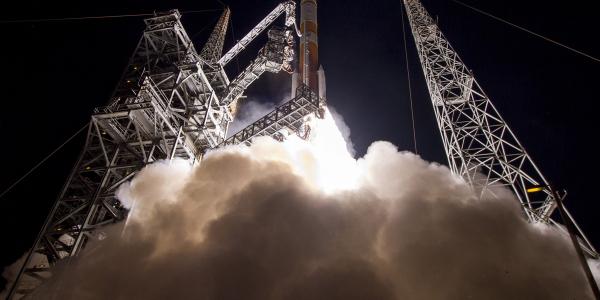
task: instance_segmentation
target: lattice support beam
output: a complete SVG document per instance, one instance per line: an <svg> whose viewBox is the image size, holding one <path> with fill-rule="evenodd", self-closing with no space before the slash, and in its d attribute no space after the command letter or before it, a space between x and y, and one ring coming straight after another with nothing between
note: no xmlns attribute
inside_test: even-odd
<svg viewBox="0 0 600 300"><path fill-rule="evenodd" d="M529 221L557 224L550 218L556 206L556 200L550 185L510 128L499 113L467 67L445 37L435 22L418 0L403 0L428 88L450 169L456 174L462 177L481 193L493 192L486 187L494 185L505 186L513 191L520 202L525 216ZM580 230L580 240L583 247L589 255L597 257L597 253ZM533 187L542 187L542 191L534 194L528 193L528 189Z"/></svg>
<svg viewBox="0 0 600 300"><path fill-rule="evenodd" d="M325 104L324 99L320 98L306 85L301 85L298 89L294 98L277 107L266 115L233 135L225 140L220 146L235 145L244 143L248 145L251 144L253 138L261 136L270 136L277 139L281 139L291 134L297 134L302 136L302 133L306 131L306 118L311 115L315 115L315 117L321 117L323 107Z"/></svg>
<svg viewBox="0 0 600 300"><path fill-rule="evenodd" d="M207 42L204 46L200 54L201 58L209 62L214 63L218 61L222 55L224 43L225 38L229 22L230 16L230 10L228 6L223 12L217 23L214 28Z"/></svg>
<svg viewBox="0 0 600 300"><path fill-rule="evenodd" d="M222 103L225 105L230 105L236 101L251 84L265 72L279 73L282 69L291 72L291 64L294 58L294 41L292 31L279 27L274 27L268 31L268 41L266 45L260 49L257 58L252 61L228 86L225 90L222 97Z"/></svg>
<svg viewBox="0 0 600 300"><path fill-rule="evenodd" d="M91 240L103 236L102 226L123 220L127 215L127 211L115 197L115 192L121 184L129 180L147 164L162 159L182 158L192 163L200 159L205 152L224 143L229 124L233 119L230 105L232 100L222 101L221 95L235 100L255 78L250 81L242 77L232 86L221 65L217 61L221 55L230 12L226 8L200 56L180 22L180 13L176 10L162 13L145 20L146 28L107 106L96 108L88 127L86 143L80 157L52 209L10 291L9 299L21 299L52 274L52 266L62 260L75 255ZM277 72L288 67L293 56L291 34L285 29L274 29L269 32L269 43L261 50L259 67L267 71ZM288 11L293 1L283 7L289 16L294 16L293 11ZM295 23L288 18L285 23Z"/></svg>
<svg viewBox="0 0 600 300"><path fill-rule="evenodd" d="M147 164L160 159L183 158L193 163L207 150L223 142L232 116L228 106L220 104L217 94L203 69L206 68L181 24L179 12L174 10L145 20L146 28L114 93L107 106L96 108L89 124L85 146L74 168L35 242L10 292L10 298L19 299L35 288L43 280L51 275L51 267L60 260L76 255L90 240L102 235L102 226L123 220L128 213L114 196L117 188ZM227 85L222 76L213 79L213 83L220 80L223 87Z"/></svg>

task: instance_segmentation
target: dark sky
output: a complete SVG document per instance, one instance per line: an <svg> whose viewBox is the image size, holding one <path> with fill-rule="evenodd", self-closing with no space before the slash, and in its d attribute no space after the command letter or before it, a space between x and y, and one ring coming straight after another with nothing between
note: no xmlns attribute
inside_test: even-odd
<svg viewBox="0 0 600 300"><path fill-rule="evenodd" d="M600 245L600 232L596 220L600 206L596 195L598 162L596 120L598 74L600 64L473 12L448 0L423 0L431 14L438 17L440 27L546 176L558 186L568 189L567 205L595 245ZM144 28L141 17L119 19L34 23L0 24L2 68L0 129L4 135L1 152L3 159L0 186L2 191L89 120L92 109L107 101ZM359 155L375 140L387 140L406 150L413 149L402 31L400 1L328 1L319 2L319 30L320 60L326 71L328 101L345 119L352 132L351 136ZM0 265L9 264L29 248L82 146L83 138L75 140L0 200L0 231L3 248ZM595 56L600 56L600 44L597 39L596 11L590 1L488 1L464 0L473 5ZM2 7L1 20L128 14L142 13L174 8L184 11L221 7L218 1L104 1L95 3L87 1L25 1L14 2L12 8ZM409 34L408 56L411 73L419 153L427 160L446 163L441 142L412 38ZM226 1L232 8L233 30L238 40L276 5L279 1L236 1ZM274 101L289 89L288 74L265 75L248 90L248 97ZM220 12L184 14L183 23L199 50L210 30L200 30L217 19ZM243 68L255 54L262 41L257 41L238 60ZM237 75L237 66L235 60L227 67L230 77ZM233 44L232 34L227 37L226 49Z"/></svg>

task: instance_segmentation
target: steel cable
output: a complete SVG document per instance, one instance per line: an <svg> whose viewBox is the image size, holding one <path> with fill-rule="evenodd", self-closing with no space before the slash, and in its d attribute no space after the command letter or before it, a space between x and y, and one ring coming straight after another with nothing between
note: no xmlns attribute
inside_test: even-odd
<svg viewBox="0 0 600 300"><path fill-rule="evenodd" d="M49 22L56 21L65 21L82 20L99 19L120 18L131 17L148 16L152 16L156 13L141 13L139 14L131 14L115 15L93 16L76 17L54 18L27 19L15 20L0 20L0 24L21 23ZM207 9L203 10L197 10L181 11L182 14L193 13L199 13L219 11L223 9Z"/></svg>
<svg viewBox="0 0 600 300"><path fill-rule="evenodd" d="M402 9L401 14L402 27L404 47L406 67L408 86L408 90L410 103L411 117L412 127L413 139L415 154L418 154L418 151L416 135L415 121L413 101L411 86L409 62L408 57L407 43L405 27L404 9Z"/></svg>
<svg viewBox="0 0 600 300"><path fill-rule="evenodd" d="M457 0L451 0L454 2L481 14L489 17L506 24L528 33L542 39L552 43L575 53L593 60L596 62L600 62L600 59L578 50L573 48L554 40L520 26L498 17L486 12Z"/></svg>
<svg viewBox="0 0 600 300"><path fill-rule="evenodd" d="M84 129L88 127L88 123L87 123L60 145L49 154L45 157L27 172L17 180L1 193L0 194L0 198L10 191L11 190L34 171L44 163L51 157L61 149L68 143L84 130Z"/></svg>

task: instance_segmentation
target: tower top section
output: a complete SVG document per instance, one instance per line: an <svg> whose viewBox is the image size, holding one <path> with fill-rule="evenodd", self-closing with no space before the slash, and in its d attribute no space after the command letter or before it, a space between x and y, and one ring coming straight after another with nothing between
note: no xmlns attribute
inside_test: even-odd
<svg viewBox="0 0 600 300"><path fill-rule="evenodd" d="M216 62L220 59L222 55L225 37L230 16L230 10L228 6L223 12L217 23L214 28L207 42L201 51L200 56L203 59L209 62Z"/></svg>

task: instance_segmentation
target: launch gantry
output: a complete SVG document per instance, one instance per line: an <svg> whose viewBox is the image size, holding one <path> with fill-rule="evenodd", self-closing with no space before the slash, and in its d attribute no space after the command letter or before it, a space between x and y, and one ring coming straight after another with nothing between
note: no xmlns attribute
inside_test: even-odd
<svg viewBox="0 0 600 300"><path fill-rule="evenodd" d="M269 114L254 126L264 128L249 134L249 130L243 130L243 140L239 132L226 140L228 128L234 117L236 103L247 87L265 72L291 71L294 57L294 32L299 33L296 27L294 1L286 1L279 5L226 54L222 56L224 41L231 11L226 7L202 50L198 53L180 21L181 15L177 10L160 13L145 20L146 28L107 106L96 108L89 123L85 145L78 160L53 207L9 292L9 299L20 299L32 291L44 280L51 276L51 267L61 260L78 254L90 240L103 238L102 227L126 219L127 211L115 197L116 190L123 183L133 178L144 166L157 160L179 158L194 162L200 160L206 151L225 145L247 142L254 136L270 135L279 138L297 131L309 115L314 114L324 105L324 100L305 86L300 86L298 95ZM274 27L268 30L268 42L260 50L257 57L231 82L223 67L285 12L285 27Z"/></svg>
<svg viewBox="0 0 600 300"><path fill-rule="evenodd" d="M102 226L123 220L128 212L114 196L118 187L130 179L147 164L163 159L183 158L193 163L201 159L205 152L222 146L249 143L257 136L271 136L280 140L293 133L305 138L310 129L307 121L313 117L321 117L325 100L324 72L318 63L317 9L316 0L302 0L302 21L300 27L296 26L295 1L286 1L280 4L225 54L221 56L230 15L229 9L225 9L204 47L199 54L183 28L178 10L161 13L145 20L146 28L107 106L96 108L89 124L85 146L10 290L9 299L21 299L52 274L50 268L60 260L76 255L90 240L102 238ZM524 216L531 222L550 223L563 230L562 225L552 219L552 213L563 196L554 191L516 137L428 13L418 0L403 0L429 91L450 168L482 194L495 192L490 186L498 185L508 187L520 201ZM252 124L228 137L228 127L234 118L236 104L247 88L265 72L281 72L294 72L292 79L292 98ZM268 29L268 41L243 71L230 81L223 67L228 63L284 13L286 26ZM598 257L597 252L577 227L580 247L591 257ZM293 33L301 37L298 72L292 69L295 48ZM541 193L531 194L531 189L538 189Z"/></svg>
<svg viewBox="0 0 600 300"><path fill-rule="evenodd" d="M468 69L419 0L403 0L431 99L450 169L463 178L482 194L493 193L491 186L504 186L512 191L520 202L524 214L531 223L539 222L552 224L565 231L563 226L550 217L557 206L557 197L564 197L553 189L478 83L472 72ZM576 228L580 246L590 257L599 257L597 252L567 211L566 215Z"/></svg>

